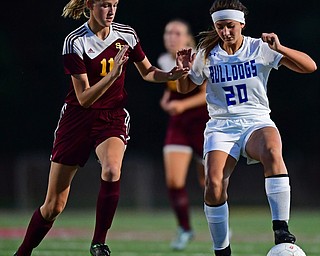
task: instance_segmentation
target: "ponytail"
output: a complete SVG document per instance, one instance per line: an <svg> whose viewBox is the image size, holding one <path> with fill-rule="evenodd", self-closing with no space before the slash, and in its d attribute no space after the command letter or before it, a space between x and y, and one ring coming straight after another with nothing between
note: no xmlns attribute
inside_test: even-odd
<svg viewBox="0 0 320 256"><path fill-rule="evenodd" d="M69 17L75 19L80 19L83 14L86 18L89 18L89 16L87 12L88 10L86 4L86 0L72 0L64 7L62 15L64 18Z"/></svg>
<svg viewBox="0 0 320 256"><path fill-rule="evenodd" d="M200 40L198 46L197 44L197 49L204 49L204 53L205 59L207 59L209 55L211 50L217 45L220 40L220 38L216 31L214 27L211 30L200 32L201 39Z"/></svg>

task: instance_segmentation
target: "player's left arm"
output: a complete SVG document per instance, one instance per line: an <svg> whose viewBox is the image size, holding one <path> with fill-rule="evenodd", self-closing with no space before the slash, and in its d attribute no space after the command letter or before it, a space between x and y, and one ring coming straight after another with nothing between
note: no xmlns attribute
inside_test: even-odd
<svg viewBox="0 0 320 256"><path fill-rule="evenodd" d="M203 85L199 86L199 92L193 96L187 97L179 101L182 103L184 111L185 110L186 110L206 105L206 81Z"/></svg>
<svg viewBox="0 0 320 256"><path fill-rule="evenodd" d="M169 101L167 105L166 106L166 111L171 115L177 115L182 113L186 111L197 107L204 106L206 105L206 87L204 84L203 86L199 86L199 92L196 94L192 96L187 97L183 99L177 100L179 99Z"/></svg>
<svg viewBox="0 0 320 256"><path fill-rule="evenodd" d="M310 56L303 52L296 50L290 48L282 45L281 44L277 35L273 33L263 33L261 37L264 42L267 42L270 48L282 54L284 56L283 57L279 63L294 71L300 73L310 73L314 72L317 68L317 66L313 59Z"/></svg>
<svg viewBox="0 0 320 256"><path fill-rule="evenodd" d="M146 56L141 62L135 62L135 65L143 79L149 82L154 82L159 83L176 80L180 78L182 76L187 74L189 70L188 68L184 68L174 67L171 71L167 72L164 71L154 66L153 67Z"/></svg>

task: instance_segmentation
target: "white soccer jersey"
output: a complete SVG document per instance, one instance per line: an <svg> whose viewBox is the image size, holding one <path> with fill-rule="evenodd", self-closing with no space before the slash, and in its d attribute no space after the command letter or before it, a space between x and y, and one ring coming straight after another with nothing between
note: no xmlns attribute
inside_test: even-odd
<svg viewBox="0 0 320 256"><path fill-rule="evenodd" d="M172 56L170 53L163 53L158 59L158 64L161 69L168 72L176 65L176 60Z"/></svg>
<svg viewBox="0 0 320 256"><path fill-rule="evenodd" d="M68 35L65 40L63 50L63 55L72 53L76 53L81 58L83 58L83 54L87 54L92 60L104 51L116 41L121 40L125 41L133 49L139 41L135 31L131 27L127 25L122 24L113 22L110 27L110 32L108 36L105 40L100 39L93 33L89 27L88 22L86 22L79 28ZM121 48L121 45L118 46Z"/></svg>
<svg viewBox="0 0 320 256"><path fill-rule="evenodd" d="M157 61L158 64L161 69L168 72L169 71L174 67L176 66L176 61L175 57L173 57L170 53L166 52L166 53L161 54ZM192 49L192 54L196 52L194 51L196 50Z"/></svg>
<svg viewBox="0 0 320 256"><path fill-rule="evenodd" d="M243 43L240 49L233 55L229 55L221 48L219 44L211 51L207 60L204 59L204 50L198 52L192 68L190 71L189 76L194 83L200 85L207 79L206 94L209 114L211 118L242 118L251 117L269 114L270 110L267 95L267 82L269 74L272 68L277 69L282 56L281 54L269 48L268 44L259 39L255 39L250 37L244 37Z"/></svg>

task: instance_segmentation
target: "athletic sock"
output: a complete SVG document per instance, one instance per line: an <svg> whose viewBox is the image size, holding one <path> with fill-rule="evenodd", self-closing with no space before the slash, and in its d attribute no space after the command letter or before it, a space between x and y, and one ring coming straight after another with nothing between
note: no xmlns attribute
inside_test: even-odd
<svg viewBox="0 0 320 256"><path fill-rule="evenodd" d="M31 254L33 249L37 247L49 231L53 225L54 221L49 221L45 220L41 214L39 207L34 213L30 221L23 241L17 252L17 256L30 256Z"/></svg>
<svg viewBox="0 0 320 256"><path fill-rule="evenodd" d="M285 221L288 222L290 213L290 189L289 178L288 176L284 177L282 174L281 176L277 176L267 177L265 180L265 188L267 196L271 211L272 218L273 222L275 220Z"/></svg>
<svg viewBox="0 0 320 256"><path fill-rule="evenodd" d="M172 188L168 189L171 205L174 211L179 225L182 229L187 231L191 229L189 213L189 202L187 192L185 187L183 187L178 189Z"/></svg>
<svg viewBox="0 0 320 256"><path fill-rule="evenodd" d="M92 244L98 244L96 243L104 244L105 242L108 230L111 226L116 209L118 204L120 192L120 180L113 182L108 182L101 179L100 191L99 191L96 208L96 220L94 234L92 241Z"/></svg>
<svg viewBox="0 0 320 256"><path fill-rule="evenodd" d="M229 236L229 211L227 201L223 204L218 206L209 206L205 204L204 206L204 210L207 220L211 236L213 243L213 247L214 251L220 251L225 249L230 245ZM229 254L225 254L223 255L227 255Z"/></svg>
<svg viewBox="0 0 320 256"><path fill-rule="evenodd" d="M274 220L272 221L273 227L273 231L282 229L283 230L289 231L288 228L288 223L285 221L278 220Z"/></svg>

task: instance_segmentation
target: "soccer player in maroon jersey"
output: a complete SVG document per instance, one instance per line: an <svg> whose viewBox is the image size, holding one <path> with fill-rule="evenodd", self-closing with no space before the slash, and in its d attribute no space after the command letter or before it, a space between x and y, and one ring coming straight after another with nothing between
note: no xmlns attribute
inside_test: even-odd
<svg viewBox="0 0 320 256"><path fill-rule="evenodd" d="M72 0L64 7L63 16L78 19L84 14L89 20L66 37L63 50L64 66L65 73L71 77L70 85L55 133L54 143L51 158L51 165L47 193L44 204L33 213L23 241L15 255L20 256L30 256L33 249L37 247L51 228L55 220L65 207L67 201L72 180L79 166L84 166L89 156L91 149L95 149L96 155L101 166L101 181L96 210L96 223L90 251L91 255L99 256L110 255L110 250L105 243L107 232L111 225L116 210L119 197L120 175L123 156L127 145L129 126L129 114L124 108L126 101L127 95L124 89L124 79L128 59L133 61L143 79L152 82L166 82L170 80L175 80L188 73L188 69L173 68L170 72L163 71L152 66L143 52L138 38L134 30L129 26L113 22L119 0Z"/></svg>
<svg viewBox="0 0 320 256"><path fill-rule="evenodd" d="M177 235L171 244L171 248L175 250L183 250L194 235L190 222L189 209L189 200L186 187L186 180L189 166L194 156L200 184L204 188L204 170L202 158L205 125L209 118L205 98L205 87L201 87L187 94L181 94L177 92L176 81L169 81L160 102L161 108L169 114L169 121L167 127L163 151L164 162L166 181L170 202L175 214L178 224ZM192 35L190 26L186 21L179 19L174 19L166 24L163 37L166 50L158 59L158 65L164 70L169 70L175 66L176 56L176 52L181 49L189 47L195 49L195 41Z"/></svg>

